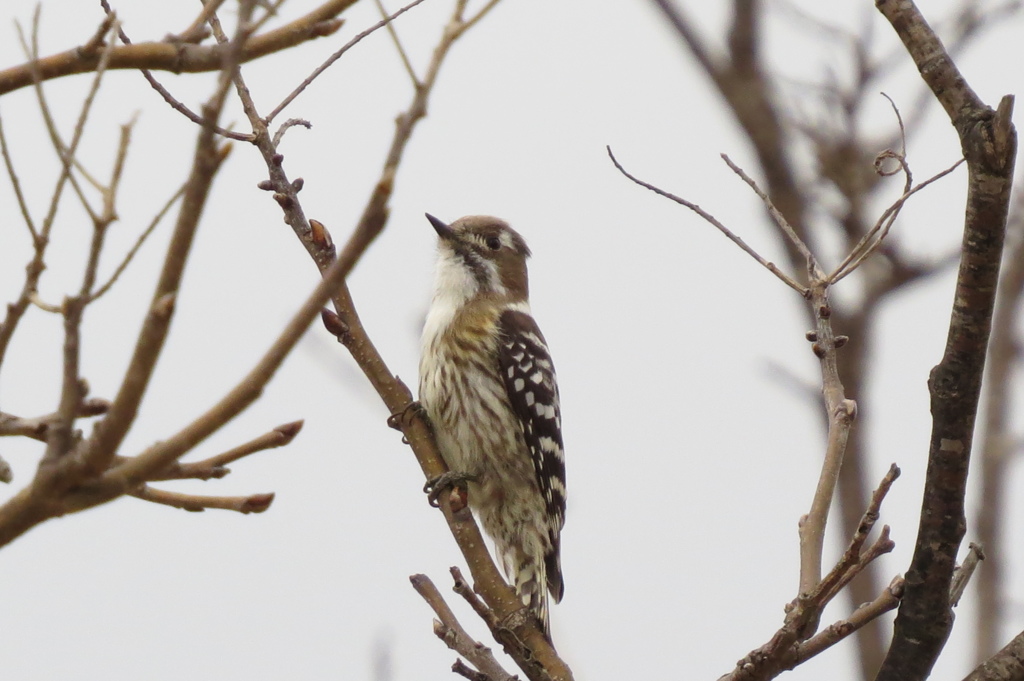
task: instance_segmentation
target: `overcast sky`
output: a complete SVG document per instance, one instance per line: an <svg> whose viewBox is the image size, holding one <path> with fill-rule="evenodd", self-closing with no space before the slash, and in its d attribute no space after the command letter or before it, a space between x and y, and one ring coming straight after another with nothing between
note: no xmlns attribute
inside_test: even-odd
<svg viewBox="0 0 1024 681"><path fill-rule="evenodd" d="M820 381L804 333L800 298L694 215L628 182L608 163L606 143L634 173L701 204L770 259L780 258L755 196L718 160L722 151L755 173L750 151L714 92L646 2L506 0L454 48L401 169L389 224L350 279L358 311L391 370L415 385L420 325L430 296L435 234L423 217L489 213L507 219L530 243L533 310L551 346L561 386L570 503L562 543L566 598L551 611L554 640L579 679L715 679L772 636L798 586L797 520L809 507L824 445L816 405L792 385ZM192 453L203 459L296 418L307 422L294 444L237 462L226 480L164 485L213 495L276 491L274 506L263 515L191 514L129 498L42 525L3 549L0 565L0 643L3 678L31 681L61 678L434 680L450 679L453 654L430 633L433 614L409 586L408 575L423 571L448 594L447 568L462 559L440 515L425 503L418 465L355 364L322 328L314 327L256 404ZM201 414L245 374L318 280L315 269L268 194L255 188L267 173L255 150L238 143L214 186L179 297L174 329L123 454L134 454ZM352 50L286 111L314 125L289 131L281 148L290 177L304 177L303 206L342 242L359 216L411 88L391 43L381 31ZM904 569L913 548L928 439L927 372L942 355L953 273L900 293L888 304L875 341L881 351L867 395L857 395L870 439L869 479L877 481L893 461L904 471L881 512L898 547L882 564L888 579ZM131 72L109 74L79 156L101 177L108 173L119 125L139 114L104 271L111 268L186 174L197 131ZM82 367L95 395L112 398L134 342L170 230L159 230L112 293L88 311ZM3 369L1 408L26 416L53 411L59 388L60 319L31 309ZM36 218L42 215L58 169L29 89L0 99L0 111ZM328 54L378 18L366 0L353 8L338 35L244 67L257 104L266 112ZM915 253L943 255L958 245L965 175L962 169L907 208L895 231ZM844 67L831 42L779 19L769 23L771 61L798 83ZM70 198L62 208L40 295L53 303L78 284L90 227ZM1024 66L989 69L985 60L1019 47L1021 22L1003 24L958 63L989 104L1020 88ZM56 1L43 7L40 40L44 55L84 43L102 17L97 5ZM29 245L5 180L0 185L0 294L6 303L19 289ZM125 2L114 3L132 40L158 39L189 24L196 4ZM951 165L960 151L946 118L932 114L909 154L919 179ZM399 20L397 27L421 73L452 2L429 0ZM958 680L970 667L970 594L933 679ZM90 75L46 84L60 129L69 136ZM854 27L873 22L879 54L896 48L891 30L868 3L845 0L828 19ZM852 646L844 643L787 676L793 679L852 679ZM8 438L1 443L17 479L2 501L31 478L42 447ZM159 76L184 101L196 106L211 93L211 76ZM895 101L909 107L919 87L909 60L885 87ZM0 21L0 67L23 62L13 24ZM718 3L689 3L709 34L722 33ZM6 0L2 14L30 26L33 2ZM893 124L888 103L878 96L867 122L885 131ZM1018 599L1003 638L1024 628L1024 607ZM485 630L453 596L450 601L473 633ZM1008 573L1015 594L1024 593L1019 559ZM290 0L284 14L293 18L317 3ZM824 621L848 615L847 601L839 598ZM1021 506L1015 503L1010 531L1019 537ZM833 534L826 560L835 559L841 541ZM227 118L246 128L235 106Z"/></svg>

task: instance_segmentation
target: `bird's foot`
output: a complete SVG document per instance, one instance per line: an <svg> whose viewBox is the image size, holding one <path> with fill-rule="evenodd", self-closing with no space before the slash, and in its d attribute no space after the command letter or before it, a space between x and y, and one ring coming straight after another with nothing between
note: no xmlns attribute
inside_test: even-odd
<svg viewBox="0 0 1024 681"><path fill-rule="evenodd" d="M401 409L391 414L386 421L388 426L391 428L404 433L404 429L410 418L414 416L419 416L425 420L429 425L430 421L421 402L414 400ZM403 443L409 444L403 433Z"/></svg>
<svg viewBox="0 0 1024 681"><path fill-rule="evenodd" d="M451 490L457 488L465 489L465 483L469 481L476 481L476 476L465 472L455 471L450 471L439 476L427 481L422 489L427 495L429 504L434 507L439 507L439 497L447 490Z"/></svg>

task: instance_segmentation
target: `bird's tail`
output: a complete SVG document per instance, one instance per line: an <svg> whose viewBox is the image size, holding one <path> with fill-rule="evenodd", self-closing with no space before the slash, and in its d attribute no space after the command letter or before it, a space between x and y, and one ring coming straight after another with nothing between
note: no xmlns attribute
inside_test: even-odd
<svg viewBox="0 0 1024 681"><path fill-rule="evenodd" d="M560 601L564 592L558 550L549 551L543 556L530 556L518 551L503 555L502 563L507 575L513 579L516 592L522 603L535 615L545 636L550 640L549 601L549 590L556 603Z"/></svg>
<svg viewBox="0 0 1024 681"><path fill-rule="evenodd" d="M527 557L521 559L511 572L514 577L516 592L522 603L535 615L541 626L543 632L550 640L547 578L545 561Z"/></svg>
<svg viewBox="0 0 1024 681"><path fill-rule="evenodd" d="M549 611L549 590L555 602L560 602L564 591L561 570L557 536L548 539L529 533L524 533L511 542L494 541L499 564L513 586L519 599L536 617L545 636L550 640ZM495 531L492 536L501 535Z"/></svg>

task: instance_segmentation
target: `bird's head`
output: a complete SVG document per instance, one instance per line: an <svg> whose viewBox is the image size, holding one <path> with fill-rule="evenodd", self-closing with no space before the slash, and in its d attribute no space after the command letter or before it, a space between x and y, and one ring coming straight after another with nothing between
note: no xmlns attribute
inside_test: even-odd
<svg viewBox="0 0 1024 681"><path fill-rule="evenodd" d="M489 216L467 216L448 224L428 213L426 216L439 236L439 256L437 282L439 290L468 300L481 295L495 296L515 301L526 301L528 297L528 279L526 261L531 253L522 237L503 220Z"/></svg>

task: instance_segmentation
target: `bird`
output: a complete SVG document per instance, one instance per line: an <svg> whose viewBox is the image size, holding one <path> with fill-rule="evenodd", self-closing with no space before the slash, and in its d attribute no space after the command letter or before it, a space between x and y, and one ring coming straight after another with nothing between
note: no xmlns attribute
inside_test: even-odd
<svg viewBox="0 0 1024 681"><path fill-rule="evenodd" d="M562 601L564 586L560 560L560 537L566 509L565 465L558 385L548 346L530 311L527 260L532 255L523 237L500 218L478 215L466 216L449 224L429 214L425 215L438 235L438 251L433 298L424 324L418 398L433 427L440 453L455 478L465 482L469 504L494 544L498 561L524 606L534 615L550 641L548 592L556 603Z"/></svg>

